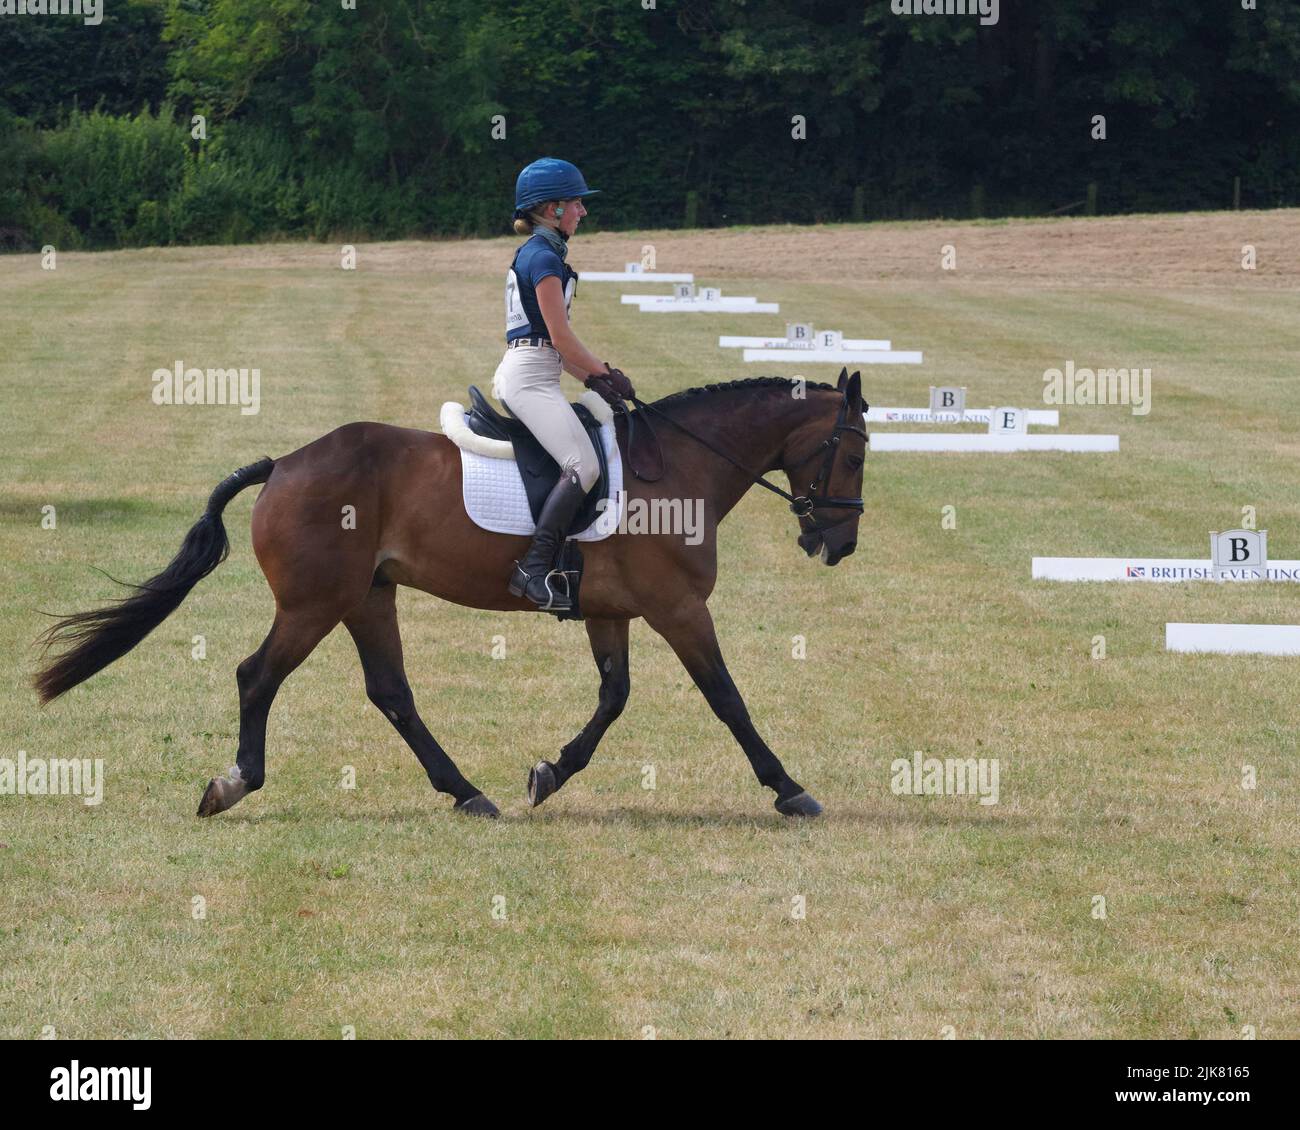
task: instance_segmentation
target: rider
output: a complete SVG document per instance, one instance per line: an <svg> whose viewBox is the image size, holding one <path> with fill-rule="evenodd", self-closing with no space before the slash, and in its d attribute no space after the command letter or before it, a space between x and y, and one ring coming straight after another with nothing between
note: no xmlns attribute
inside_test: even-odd
<svg viewBox="0 0 1300 1130"><path fill-rule="evenodd" d="M505 279L506 351L494 375L492 394L525 425L561 468L560 477L544 503L528 552L517 562L508 586L512 595L525 597L549 611L567 610L572 607L565 590L554 588L549 579L573 519L599 474L598 457L591 442L561 388L562 368L616 406L635 393L626 375L598 359L577 337L569 324L569 311L578 275L566 262L567 244L586 212L582 198L593 194L579 170L570 162L544 157L525 167L517 177L514 228L517 234L531 236L517 251Z"/></svg>

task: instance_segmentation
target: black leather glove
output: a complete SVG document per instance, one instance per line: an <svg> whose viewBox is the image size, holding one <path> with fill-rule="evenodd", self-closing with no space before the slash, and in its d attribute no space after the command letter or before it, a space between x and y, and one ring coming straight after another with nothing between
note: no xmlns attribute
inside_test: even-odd
<svg viewBox="0 0 1300 1130"><path fill-rule="evenodd" d="M584 382L586 386L593 389L608 403L615 407L621 406L624 399L634 397L635 391L630 381L621 370L612 367L607 364L606 372L591 374Z"/></svg>

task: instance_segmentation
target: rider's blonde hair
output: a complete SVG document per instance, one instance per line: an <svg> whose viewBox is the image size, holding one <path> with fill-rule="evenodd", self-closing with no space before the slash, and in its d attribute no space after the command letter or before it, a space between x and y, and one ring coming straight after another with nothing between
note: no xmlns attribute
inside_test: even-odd
<svg viewBox="0 0 1300 1130"><path fill-rule="evenodd" d="M536 206L528 211L525 215L513 221L513 231L519 235L531 235L537 226L542 223L543 211L547 204L552 202L548 201Z"/></svg>

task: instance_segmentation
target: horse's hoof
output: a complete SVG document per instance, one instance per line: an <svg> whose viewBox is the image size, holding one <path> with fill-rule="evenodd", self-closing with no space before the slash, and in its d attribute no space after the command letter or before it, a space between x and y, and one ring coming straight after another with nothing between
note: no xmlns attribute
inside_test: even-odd
<svg viewBox="0 0 1300 1130"><path fill-rule="evenodd" d="M775 808L784 816L816 817L824 811L822 807L806 790L786 799L778 798L775 802Z"/></svg>
<svg viewBox="0 0 1300 1130"><path fill-rule="evenodd" d="M211 778L201 798L196 815L201 818L212 816L223 810L225 806L221 803L219 782L218 778Z"/></svg>
<svg viewBox="0 0 1300 1130"><path fill-rule="evenodd" d="M480 793L466 800L455 804L454 810L464 814L489 818L497 818L500 814L496 806L484 794Z"/></svg>
<svg viewBox="0 0 1300 1130"><path fill-rule="evenodd" d="M215 815L230 808L246 795L248 789L244 781L232 776L211 779L201 799L196 815L201 818Z"/></svg>
<svg viewBox="0 0 1300 1130"><path fill-rule="evenodd" d="M558 785L555 768L552 764L546 761L541 761L534 768L530 770L527 787L528 799L531 806L536 808L558 789Z"/></svg>

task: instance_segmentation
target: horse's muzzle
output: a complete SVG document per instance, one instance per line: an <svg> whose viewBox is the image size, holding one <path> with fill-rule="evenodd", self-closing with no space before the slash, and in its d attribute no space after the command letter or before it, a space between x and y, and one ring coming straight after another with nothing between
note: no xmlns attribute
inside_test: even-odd
<svg viewBox="0 0 1300 1130"><path fill-rule="evenodd" d="M810 557L820 554L822 563L828 566L834 566L842 559L853 554L856 548L856 539L839 546L832 547L826 540L822 531L814 530L800 534L797 540L799 547Z"/></svg>
<svg viewBox="0 0 1300 1130"><path fill-rule="evenodd" d="M809 556L815 556L823 546L824 541L822 533L816 530L801 533L797 539L797 545Z"/></svg>
<svg viewBox="0 0 1300 1130"><path fill-rule="evenodd" d="M829 567L837 564L844 558L853 554L856 548L856 541L852 541L833 550L824 543L821 552L822 562Z"/></svg>

